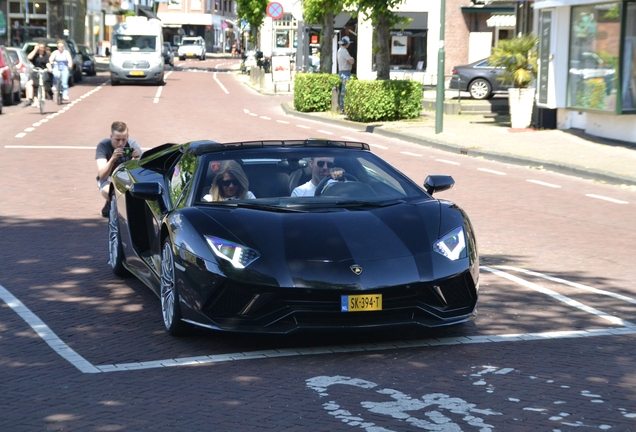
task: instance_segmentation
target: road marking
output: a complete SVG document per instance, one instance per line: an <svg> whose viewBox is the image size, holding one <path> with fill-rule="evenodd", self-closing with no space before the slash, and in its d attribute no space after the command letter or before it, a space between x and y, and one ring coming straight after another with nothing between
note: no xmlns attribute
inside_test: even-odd
<svg viewBox="0 0 636 432"><path fill-rule="evenodd" d="M222 83L218 80L217 76L217 72L214 72L213 79L214 77L214 79L225 93L228 94L229 94L229 92Z"/></svg>
<svg viewBox="0 0 636 432"><path fill-rule="evenodd" d="M271 120L272 119L266 116L260 116L261 119L267 120Z"/></svg>
<svg viewBox="0 0 636 432"><path fill-rule="evenodd" d="M247 109L242 110L244 111L244 113L248 114L250 111Z"/></svg>
<svg viewBox="0 0 636 432"><path fill-rule="evenodd" d="M370 146L375 147L382 149L387 150L390 148L388 147L377 144L373 144ZM356 139L350 138L353 140L354 140ZM347 138L345 137L343 136L343 138Z"/></svg>
<svg viewBox="0 0 636 432"><path fill-rule="evenodd" d="M514 271L546 279L555 282L576 288L611 297L628 302L629 303L636 304L636 299L611 292L599 289L574 282L571 282L561 278L554 277L538 272L518 268L510 266L498 266L498 268Z"/></svg>
<svg viewBox="0 0 636 432"><path fill-rule="evenodd" d="M525 180L528 182L548 187L555 188L561 188L561 186L536 180Z"/></svg>
<svg viewBox="0 0 636 432"><path fill-rule="evenodd" d="M549 296L568 305L602 318L619 327L527 333L463 336L422 340L396 341L367 345L338 345L334 346L264 350L201 356L115 364L93 365L70 348L49 329L38 317L25 307L7 290L0 285L0 298L37 332L39 336L61 356L82 372L87 373L112 372L194 365L256 359L358 352L371 352L389 350L415 348L423 348L469 344L509 342L518 342L534 340L552 340L566 338L578 338L625 335L636 335L636 325L581 303L568 297L500 270L482 266L481 269ZM552 277L553 281L570 285L575 284ZM591 290L597 289L586 287Z"/></svg>
<svg viewBox="0 0 636 432"><path fill-rule="evenodd" d="M317 132L318 132L329 135L333 135L335 133L323 130L319 130L321 129L317 130Z"/></svg>
<svg viewBox="0 0 636 432"><path fill-rule="evenodd" d="M615 325L620 325L633 330L636 330L636 326L630 322L606 313L586 305L542 286L525 280L496 269L483 266L479 268L488 271L498 276L517 283L521 285L547 295L568 305L592 314L604 319Z"/></svg>
<svg viewBox="0 0 636 432"><path fill-rule="evenodd" d="M257 116L259 115L255 113L250 113L252 112L248 113L248 115L256 117Z"/></svg>
<svg viewBox="0 0 636 432"><path fill-rule="evenodd" d="M290 122L281 120L277 120L278 123L286 124L290 124Z"/></svg>
<svg viewBox="0 0 636 432"><path fill-rule="evenodd" d="M506 173L498 171L482 168L478 168L479 171L481 171L498 175L506 175Z"/></svg>
<svg viewBox="0 0 636 432"><path fill-rule="evenodd" d="M30 326L56 353L69 362L83 373L97 373L101 372L67 345L42 321L21 302L0 284L0 298Z"/></svg>
<svg viewBox="0 0 636 432"><path fill-rule="evenodd" d="M586 194L585 196L592 198L594 198L611 202L618 204L628 204L628 202L603 196L592 194Z"/></svg>
<svg viewBox="0 0 636 432"><path fill-rule="evenodd" d="M160 87L158 88L156 94L154 98L153 103L157 104L161 95L163 87L162 86L158 86Z"/></svg>
<svg viewBox="0 0 636 432"><path fill-rule="evenodd" d="M436 159L436 161L453 165L460 165L461 163L453 161L451 161L443 159Z"/></svg>
<svg viewBox="0 0 636 432"><path fill-rule="evenodd" d="M295 125L298 127L306 129L310 129L310 128L309 126L301 125Z"/></svg>
<svg viewBox="0 0 636 432"><path fill-rule="evenodd" d="M15 137L17 138L21 138L27 135L25 134L27 133L21 132L23 133L18 133Z"/></svg>
<svg viewBox="0 0 636 432"><path fill-rule="evenodd" d="M423 157L421 156L423 155L414 153L408 152L400 152L401 154L410 155L408 156Z"/></svg>

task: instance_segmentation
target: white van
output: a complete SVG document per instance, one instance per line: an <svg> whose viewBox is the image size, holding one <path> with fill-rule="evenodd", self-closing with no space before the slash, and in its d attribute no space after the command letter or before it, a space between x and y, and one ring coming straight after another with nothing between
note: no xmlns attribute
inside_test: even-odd
<svg viewBox="0 0 636 432"><path fill-rule="evenodd" d="M110 60L111 85L116 85L122 82L147 82L159 84L163 84L164 74L164 58L162 53L163 45L162 28L161 21L154 19L148 19L144 17L127 17L126 22L114 26L114 30Z"/></svg>

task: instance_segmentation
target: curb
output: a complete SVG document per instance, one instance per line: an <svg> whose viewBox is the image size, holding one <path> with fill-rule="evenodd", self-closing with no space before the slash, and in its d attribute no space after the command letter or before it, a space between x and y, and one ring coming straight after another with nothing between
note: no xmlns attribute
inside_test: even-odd
<svg viewBox="0 0 636 432"><path fill-rule="evenodd" d="M310 114L298 112L283 103L281 106L286 115L348 127L360 131L376 134L390 138L394 138L428 147L472 157L479 157L500 162L524 166L531 168L543 169L563 174L615 185L623 185L636 186L636 179L615 174L547 161L469 148L417 136L382 129L382 124L365 124L342 119L333 119L316 116Z"/></svg>

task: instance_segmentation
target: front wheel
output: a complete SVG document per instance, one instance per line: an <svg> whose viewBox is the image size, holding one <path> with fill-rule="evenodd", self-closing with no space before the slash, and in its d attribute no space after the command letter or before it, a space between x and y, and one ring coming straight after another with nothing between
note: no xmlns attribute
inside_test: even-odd
<svg viewBox="0 0 636 432"><path fill-rule="evenodd" d="M61 78L58 78L57 84L56 86L57 100L57 104L60 105L63 103L63 94L61 82Z"/></svg>
<svg viewBox="0 0 636 432"><path fill-rule="evenodd" d="M469 90L471 96L475 99L480 100L489 98L491 94L492 88L490 84L486 79L479 78L470 83Z"/></svg>
<svg viewBox="0 0 636 432"><path fill-rule="evenodd" d="M110 204L108 230L109 232L109 264L113 273L118 276L123 277L129 274L123 265L124 259L123 248L121 242L121 236L119 231L117 206L115 194L111 192L110 199Z"/></svg>
<svg viewBox="0 0 636 432"><path fill-rule="evenodd" d="M179 296L176 284L173 248L170 240L168 237L164 243L161 260L161 282L160 295L163 321L166 331L173 336L178 336L183 335L187 332L188 324L181 320L182 316L180 311Z"/></svg>
<svg viewBox="0 0 636 432"><path fill-rule="evenodd" d="M43 115L45 112L44 108L45 102L45 90L42 84L38 88L38 97L40 113Z"/></svg>

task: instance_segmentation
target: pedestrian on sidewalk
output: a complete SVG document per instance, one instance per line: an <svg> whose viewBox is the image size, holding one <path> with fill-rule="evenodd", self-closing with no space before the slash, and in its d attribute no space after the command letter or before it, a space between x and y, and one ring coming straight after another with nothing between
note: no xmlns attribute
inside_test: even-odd
<svg viewBox="0 0 636 432"><path fill-rule="evenodd" d="M134 159L139 159L142 154L142 150L138 143L134 140L129 138L127 125L123 122L119 121L114 121L111 126L111 132L110 137L103 140L97 145L96 154L96 161L98 170L97 183L99 189L106 202L101 211L103 217L109 217L110 207L110 194L111 173L122 163Z"/></svg>
<svg viewBox="0 0 636 432"><path fill-rule="evenodd" d="M344 98L346 85L351 76L352 67L355 61L348 51L351 42L349 36L345 36L338 42L340 46L337 52L337 59L339 75L341 79L341 89L339 99L339 107L342 114L344 111Z"/></svg>

